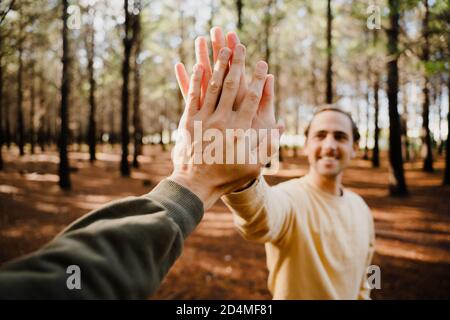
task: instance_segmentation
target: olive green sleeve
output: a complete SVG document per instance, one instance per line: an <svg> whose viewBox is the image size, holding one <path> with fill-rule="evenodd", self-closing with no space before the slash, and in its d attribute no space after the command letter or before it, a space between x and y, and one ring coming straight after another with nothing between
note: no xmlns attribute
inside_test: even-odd
<svg viewBox="0 0 450 320"><path fill-rule="evenodd" d="M153 191L144 196L127 198L107 205L84 216L72 224L46 246L31 254L6 264L0 268L0 299L144 299L156 291L169 269L182 252L184 240L199 223L203 215L203 205L199 198L187 189L166 178ZM68 267L73 265L79 268L80 289L69 289L72 272L68 272Z"/></svg>

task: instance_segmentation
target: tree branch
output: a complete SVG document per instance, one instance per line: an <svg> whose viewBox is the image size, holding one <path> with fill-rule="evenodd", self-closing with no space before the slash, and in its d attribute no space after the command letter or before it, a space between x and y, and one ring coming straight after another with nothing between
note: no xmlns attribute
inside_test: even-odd
<svg viewBox="0 0 450 320"><path fill-rule="evenodd" d="M0 26L4 20L6 17L6 16L12 8L15 2L15 0L12 0L8 7L7 8L2 14L1 12L0 21Z"/></svg>

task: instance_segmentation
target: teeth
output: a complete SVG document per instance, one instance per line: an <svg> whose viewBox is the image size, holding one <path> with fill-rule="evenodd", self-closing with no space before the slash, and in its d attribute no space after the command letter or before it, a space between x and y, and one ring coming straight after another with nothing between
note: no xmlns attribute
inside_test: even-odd
<svg viewBox="0 0 450 320"><path fill-rule="evenodd" d="M336 157L326 156L324 156L320 158L323 158L321 159L330 160L336 160Z"/></svg>

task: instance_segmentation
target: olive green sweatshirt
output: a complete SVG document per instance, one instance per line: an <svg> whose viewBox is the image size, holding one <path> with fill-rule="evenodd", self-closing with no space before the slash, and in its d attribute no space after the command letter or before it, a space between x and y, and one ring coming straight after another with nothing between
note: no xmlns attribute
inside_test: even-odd
<svg viewBox="0 0 450 320"><path fill-rule="evenodd" d="M182 252L184 240L200 222L204 211L202 202L194 193L166 178L153 191L144 196L127 198L107 205L84 216L69 226L51 242L38 251L4 265L0 269L0 299L144 299L156 291L169 269ZM70 265L79 268L79 289L68 286L68 278L72 276Z"/></svg>

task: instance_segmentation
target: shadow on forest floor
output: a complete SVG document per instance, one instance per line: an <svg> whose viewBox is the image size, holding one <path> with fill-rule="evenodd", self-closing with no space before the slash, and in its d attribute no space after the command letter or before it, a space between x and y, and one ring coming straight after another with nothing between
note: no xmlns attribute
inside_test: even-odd
<svg viewBox="0 0 450 320"><path fill-rule="evenodd" d="M145 147L144 154L140 159L141 168L133 171L131 178L120 178L118 170L120 157L107 148L98 154L99 161L90 165L86 153L71 152L73 190L69 192L61 191L57 185L57 166L58 158L56 152L19 158L16 152L4 153L5 169L0 175L0 263L33 251L49 241L67 225L75 219L107 202L126 196L145 194L171 171L170 152L163 152L158 147ZM435 173L422 173L419 162L406 163L405 168L410 194L408 198L390 198L387 191L388 172L385 165L379 169L371 169L370 162L358 159L345 173L344 184L362 196L373 211L377 235L376 252L373 263L380 266L382 274L382 289L373 291L372 299L391 299L450 298L450 207L448 203L450 188L441 186L443 163L441 158L437 163ZM267 279L264 246L244 241L234 229L231 214L219 200L206 214L199 227L187 240L182 257L177 261L153 299L271 299L266 283ZM272 184L305 174L307 169L306 159L302 156L297 159L290 157L283 163L278 175L266 178Z"/></svg>

